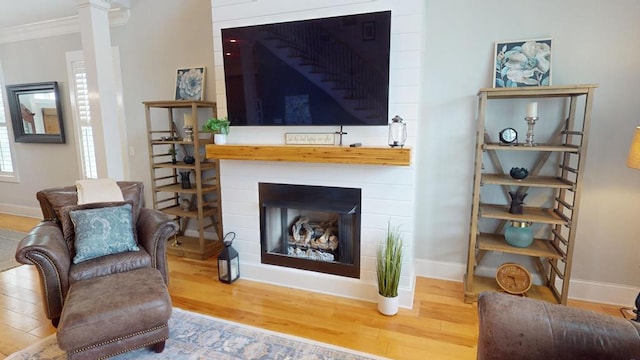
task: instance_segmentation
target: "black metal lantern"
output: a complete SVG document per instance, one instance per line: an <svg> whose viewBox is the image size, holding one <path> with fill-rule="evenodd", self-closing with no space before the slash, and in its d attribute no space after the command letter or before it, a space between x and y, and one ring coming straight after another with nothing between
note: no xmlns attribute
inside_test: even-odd
<svg viewBox="0 0 640 360"><path fill-rule="evenodd" d="M231 245L235 237L235 233L229 232L224 236L223 241L224 247L218 255L218 269L219 281L230 284L239 278L239 254Z"/></svg>
<svg viewBox="0 0 640 360"><path fill-rule="evenodd" d="M389 135L388 142L390 147L403 147L407 138L407 133L406 124L400 116L396 115L392 120L392 121L389 125Z"/></svg>

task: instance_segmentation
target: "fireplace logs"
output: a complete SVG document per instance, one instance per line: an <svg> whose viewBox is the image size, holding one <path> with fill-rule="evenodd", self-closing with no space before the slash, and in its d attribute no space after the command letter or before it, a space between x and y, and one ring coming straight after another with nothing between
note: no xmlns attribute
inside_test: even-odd
<svg viewBox="0 0 640 360"><path fill-rule="evenodd" d="M289 239L291 244L301 246L307 246L313 249L316 249L330 251L335 251L338 247L338 238L336 234L338 233L337 219L328 220L317 222L313 222L305 216L298 216L291 227L291 235Z"/></svg>

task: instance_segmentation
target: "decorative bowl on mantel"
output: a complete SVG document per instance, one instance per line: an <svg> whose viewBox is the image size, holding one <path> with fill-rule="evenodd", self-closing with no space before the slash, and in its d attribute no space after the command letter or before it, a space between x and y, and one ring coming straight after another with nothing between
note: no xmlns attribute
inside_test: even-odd
<svg viewBox="0 0 640 360"><path fill-rule="evenodd" d="M528 175L529 174L527 169L523 167L513 167L510 171L510 173L509 173L512 178L517 180L521 180L525 179Z"/></svg>

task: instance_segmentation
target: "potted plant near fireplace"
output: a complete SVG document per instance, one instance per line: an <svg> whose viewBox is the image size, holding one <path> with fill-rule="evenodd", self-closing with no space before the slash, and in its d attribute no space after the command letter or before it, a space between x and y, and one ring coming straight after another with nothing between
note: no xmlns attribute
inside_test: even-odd
<svg viewBox="0 0 640 360"><path fill-rule="evenodd" d="M226 137L229 133L230 127L229 128L230 122L226 117L222 118L212 117L207 120L207 122L203 125L202 130L204 132L209 132L214 134L214 143L219 145L226 144Z"/></svg>
<svg viewBox="0 0 640 360"><path fill-rule="evenodd" d="M378 309L380 313L389 316L395 315L398 311L398 289L399 285L402 261L403 245L401 233L399 227L393 227L389 221L386 237L378 244L377 253L377 270L378 292Z"/></svg>

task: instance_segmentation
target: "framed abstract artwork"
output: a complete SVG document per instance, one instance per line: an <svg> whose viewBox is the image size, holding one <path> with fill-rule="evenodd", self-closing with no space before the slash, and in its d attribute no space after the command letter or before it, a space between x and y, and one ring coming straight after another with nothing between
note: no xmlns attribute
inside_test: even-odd
<svg viewBox="0 0 640 360"><path fill-rule="evenodd" d="M539 39L502 42L495 42L494 57L494 65L493 88L509 87L547 86L551 85L551 62L552 38Z"/></svg>
<svg viewBox="0 0 640 360"><path fill-rule="evenodd" d="M203 65L202 67L182 68L177 69L175 87L175 100L197 100L201 101L204 100L205 78L206 69Z"/></svg>

